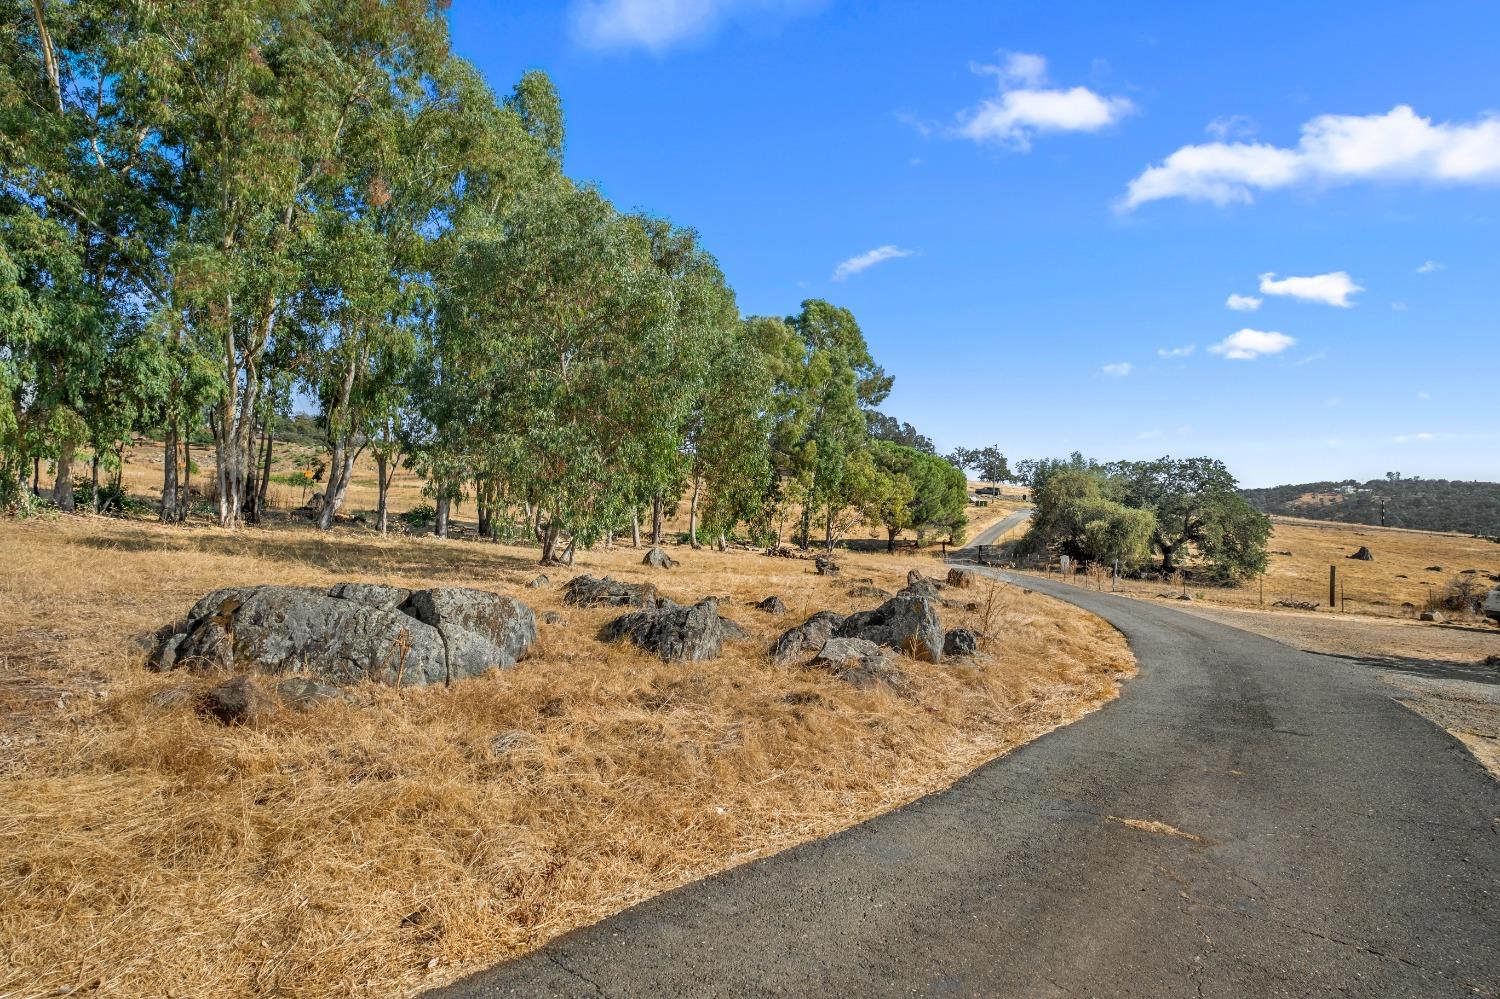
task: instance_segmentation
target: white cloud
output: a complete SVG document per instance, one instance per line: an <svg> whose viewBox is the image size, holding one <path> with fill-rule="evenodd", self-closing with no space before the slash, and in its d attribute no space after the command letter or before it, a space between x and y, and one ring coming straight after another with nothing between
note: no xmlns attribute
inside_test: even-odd
<svg viewBox="0 0 1500 999"><path fill-rule="evenodd" d="M1446 432L1437 433L1431 432L1418 432L1414 433L1397 435L1392 438L1394 443L1430 442L1431 441L1452 439L1456 437L1456 433Z"/></svg>
<svg viewBox="0 0 1500 999"><path fill-rule="evenodd" d="M1227 308L1236 311L1255 311L1261 306L1263 299L1254 296L1237 294L1228 295L1225 303Z"/></svg>
<svg viewBox="0 0 1500 999"><path fill-rule="evenodd" d="M1177 197L1223 204L1252 202L1254 192L1300 185L1350 183L1363 180L1416 181L1451 184L1500 182L1500 116L1487 114L1467 123L1434 123L1404 104L1382 115L1321 115L1305 123L1294 149L1261 143L1223 141L1183 146L1130 181L1122 206L1126 211L1150 201Z"/></svg>
<svg viewBox="0 0 1500 999"><path fill-rule="evenodd" d="M1419 400L1428 400L1431 398L1430 393L1425 391L1421 391L1416 394L1416 398Z"/></svg>
<svg viewBox="0 0 1500 999"><path fill-rule="evenodd" d="M1427 260L1416 269L1416 273L1421 274L1425 274L1437 272L1446 269L1446 265L1440 262L1432 260Z"/></svg>
<svg viewBox="0 0 1500 999"><path fill-rule="evenodd" d="M1354 303L1349 300L1350 296L1364 290L1344 270L1326 274L1304 277L1288 277L1278 280L1273 272L1260 275L1259 289L1263 294L1292 297L1303 301L1318 302L1344 308L1351 307Z"/></svg>
<svg viewBox="0 0 1500 999"><path fill-rule="evenodd" d="M888 260L912 256L915 251L904 249L892 244L887 244L850 258L838 264L832 276L833 281L842 281L867 269Z"/></svg>
<svg viewBox="0 0 1500 999"><path fill-rule="evenodd" d="M1104 373L1113 377L1124 377L1130 375L1133 369L1133 365L1129 362L1118 362L1104 365L1102 369Z"/></svg>
<svg viewBox="0 0 1500 999"><path fill-rule="evenodd" d="M1393 311L1402 312L1408 311L1409 307L1406 303L1397 301L1391 303L1390 307Z"/></svg>
<svg viewBox="0 0 1500 999"><path fill-rule="evenodd" d="M1296 341L1291 337L1279 332L1271 331L1262 331L1246 328L1232 334L1219 343L1210 347L1210 352L1232 360L1253 360L1261 356L1279 353L1294 345Z"/></svg>
<svg viewBox="0 0 1500 999"><path fill-rule="evenodd" d="M1113 124L1134 111L1134 105L1128 98L1103 96L1083 86L1062 89L1047 87L1046 62L1042 56L1028 53L1010 53L1002 65L974 65L974 72L997 77L999 94L960 114L956 135L978 142L998 142L1022 150L1028 150L1035 134L1050 132L1096 132Z"/></svg>
<svg viewBox="0 0 1500 999"><path fill-rule="evenodd" d="M1231 115L1215 118L1206 126L1205 131L1219 141L1248 138L1256 133L1257 126L1254 120L1242 115Z"/></svg>
<svg viewBox="0 0 1500 999"><path fill-rule="evenodd" d="M602 49L638 47L658 52L709 34L733 17L792 12L814 6L806 0L575 0L570 9L572 31L576 40L589 47Z"/></svg>
<svg viewBox="0 0 1500 999"><path fill-rule="evenodd" d="M1184 346L1167 348L1159 348L1156 352L1160 357L1169 359L1182 358L1192 355L1196 348L1196 344L1189 344Z"/></svg>

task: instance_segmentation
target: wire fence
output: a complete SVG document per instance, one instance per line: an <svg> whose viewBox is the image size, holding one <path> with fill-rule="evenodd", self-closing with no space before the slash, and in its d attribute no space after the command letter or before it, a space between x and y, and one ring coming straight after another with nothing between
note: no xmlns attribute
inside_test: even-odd
<svg viewBox="0 0 1500 999"><path fill-rule="evenodd" d="M954 556L981 565L1002 568L1100 591L1150 599L1171 599L1252 608L1261 607L1413 619L1432 612L1452 616L1482 618L1481 606L1490 587L1500 579L1475 570L1393 585L1392 581L1366 576L1346 565L1328 564L1326 576L1288 575L1271 571L1231 586L1194 578L1185 572L1120 572L1107 564L1080 564L1064 558L1041 556L1017 557L999 545L981 545L955 552Z"/></svg>

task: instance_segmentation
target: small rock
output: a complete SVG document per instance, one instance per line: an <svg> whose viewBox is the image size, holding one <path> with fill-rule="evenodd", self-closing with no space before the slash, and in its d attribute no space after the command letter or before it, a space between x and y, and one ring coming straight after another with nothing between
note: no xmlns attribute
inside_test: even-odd
<svg viewBox="0 0 1500 999"><path fill-rule="evenodd" d="M175 666L178 650L188 636L185 634L175 634L167 637L150 656L147 663L147 668L153 671L169 671Z"/></svg>
<svg viewBox="0 0 1500 999"><path fill-rule="evenodd" d="M784 632L771 647L770 654L776 662L783 662L802 653L820 649L833 635L834 630L845 620L844 616L830 611L821 611L814 614L800 625Z"/></svg>
<svg viewBox="0 0 1500 999"><path fill-rule="evenodd" d="M658 592L652 584L635 584L619 582L608 576L600 580L585 574L573 578L565 586L564 601L568 604L585 608L601 606L655 607L658 601Z"/></svg>
<svg viewBox="0 0 1500 999"><path fill-rule="evenodd" d="M1361 546L1356 552L1348 556L1349 559L1365 561L1374 561L1374 557L1369 548L1365 546Z"/></svg>
<svg viewBox="0 0 1500 999"><path fill-rule="evenodd" d="M1500 668L1500 654L1491 654L1481 661L1481 665L1498 668Z"/></svg>
<svg viewBox="0 0 1500 999"><path fill-rule="evenodd" d="M223 682L209 690L202 703L201 709L225 724L255 725L267 720L275 711L275 701L265 693L254 679L245 675L239 675Z"/></svg>
<svg viewBox="0 0 1500 999"><path fill-rule="evenodd" d="M892 656L875 643L862 639L835 637L826 642L810 663L813 667L827 670L840 679L859 687L867 687L881 681L897 685L903 684L904 676Z"/></svg>
<svg viewBox="0 0 1500 999"><path fill-rule="evenodd" d="M1175 600L1191 602L1195 599L1190 595L1185 593L1176 595Z"/></svg>
<svg viewBox="0 0 1500 999"><path fill-rule="evenodd" d="M888 591L875 586L867 585L862 585L854 587L847 591L849 596L857 598L868 598L884 600L888 599L893 595Z"/></svg>
<svg viewBox="0 0 1500 999"><path fill-rule="evenodd" d="M1439 623L1444 623L1445 619L1444 615L1440 612L1436 611L1424 611L1419 616L1419 620L1426 622Z"/></svg>
<svg viewBox="0 0 1500 999"><path fill-rule="evenodd" d="M674 559L660 546L650 548L642 560L642 564L656 568L673 568L680 564Z"/></svg>
<svg viewBox="0 0 1500 999"><path fill-rule="evenodd" d="M774 615L780 615L787 612L787 607L779 596L773 595L765 598L754 606L759 610Z"/></svg>
<svg viewBox="0 0 1500 999"><path fill-rule="evenodd" d="M980 576L974 571L957 567L951 567L947 575L947 583L950 587L962 589L975 587L979 584Z"/></svg>
<svg viewBox="0 0 1500 999"><path fill-rule="evenodd" d="M821 555L815 558L814 562L816 574L830 576L837 576L841 573L841 568L835 559L829 556Z"/></svg>
<svg viewBox="0 0 1500 999"><path fill-rule="evenodd" d="M978 634L969 628L956 628L947 632L944 639L943 653L945 657L972 657L978 653Z"/></svg>
<svg viewBox="0 0 1500 999"><path fill-rule="evenodd" d="M538 574L526 587L534 589L543 588L549 585L550 581L549 577L544 574Z"/></svg>
<svg viewBox="0 0 1500 999"><path fill-rule="evenodd" d="M909 583L899 591L897 596L916 597L931 599L940 599L940 585L935 581L917 574L914 580L909 576Z"/></svg>
<svg viewBox="0 0 1500 999"><path fill-rule="evenodd" d="M1438 565L1427 566L1425 571L1432 572L1440 572L1444 571L1442 566Z"/></svg>

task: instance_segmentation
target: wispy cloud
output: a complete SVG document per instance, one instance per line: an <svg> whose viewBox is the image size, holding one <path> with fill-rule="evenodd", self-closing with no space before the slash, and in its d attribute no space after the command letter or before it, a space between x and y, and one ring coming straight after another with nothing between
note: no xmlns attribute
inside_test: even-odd
<svg viewBox="0 0 1500 999"><path fill-rule="evenodd" d="M1060 132L1097 132L1116 123L1136 109L1132 101L1123 97L1106 97L1086 87L1078 86L1064 89L1048 85L1047 62L1041 55L1017 52L1008 54L1001 64L977 64L972 67L975 73L996 77L998 94L961 113L954 135L977 142L1002 144L1021 151L1028 150L1036 134Z"/></svg>
<svg viewBox="0 0 1500 999"><path fill-rule="evenodd" d="M1232 360L1254 360L1262 356L1277 354L1296 344L1295 339L1280 332L1272 331L1263 331L1246 328L1232 334L1219 343L1209 347L1210 352Z"/></svg>
<svg viewBox="0 0 1500 999"><path fill-rule="evenodd" d="M1416 268L1416 273L1421 274L1426 274L1441 271L1446 269L1446 264L1432 260L1428 260Z"/></svg>
<svg viewBox="0 0 1500 999"><path fill-rule="evenodd" d="M1227 308L1236 311L1255 311L1259 309L1263 301L1261 298L1249 295L1236 294L1228 295L1225 303Z"/></svg>
<svg viewBox="0 0 1500 999"><path fill-rule="evenodd" d="M1131 374L1133 370L1133 365L1129 362L1117 362L1104 365L1102 371L1107 375L1114 377L1125 377Z"/></svg>
<svg viewBox="0 0 1500 999"><path fill-rule="evenodd" d="M575 40L591 49L641 48L657 52L707 36L734 18L763 18L798 13L818 6L811 0L575 0L570 8L571 29Z"/></svg>
<svg viewBox="0 0 1500 999"><path fill-rule="evenodd" d="M1457 437L1457 433L1447 432L1425 432L1420 432L1396 435L1391 440L1397 444L1427 442L1442 440L1449 440Z"/></svg>
<svg viewBox="0 0 1500 999"><path fill-rule="evenodd" d="M832 280L841 281L860 273L884 261L912 256L915 251L904 249L892 244L887 244L850 258L838 264L833 273Z"/></svg>
<svg viewBox="0 0 1500 999"><path fill-rule="evenodd" d="M1223 204L1252 202L1255 192L1305 185L1326 185L1367 181L1419 181L1440 184L1500 183L1500 115L1487 114L1467 123L1436 122L1418 115L1409 105L1399 105L1387 113L1363 116L1326 114L1304 123L1297 146L1289 148L1263 143L1221 141L1183 146L1130 181L1122 206L1126 211L1155 200L1178 198Z"/></svg>
<svg viewBox="0 0 1500 999"><path fill-rule="evenodd" d="M1349 300L1351 296L1366 289L1356 283L1347 272L1339 271L1315 276L1277 278L1273 272L1260 275L1259 289L1263 294L1290 297L1303 301L1316 302L1343 308L1352 307L1355 303Z"/></svg>
<svg viewBox="0 0 1500 999"><path fill-rule="evenodd" d="M1169 359L1184 358L1192 355L1196 349L1196 344L1188 344L1183 346L1166 348L1159 348L1156 352L1158 356Z"/></svg>

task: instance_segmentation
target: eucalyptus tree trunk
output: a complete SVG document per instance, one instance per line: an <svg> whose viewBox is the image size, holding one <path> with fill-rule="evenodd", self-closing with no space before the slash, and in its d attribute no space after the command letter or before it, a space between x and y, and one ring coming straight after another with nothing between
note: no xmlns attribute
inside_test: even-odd
<svg viewBox="0 0 1500 999"><path fill-rule="evenodd" d="M73 445L65 442L59 453L56 465L56 475L52 492L52 502L60 509L66 512L75 512L75 502L71 477L72 469Z"/></svg>
<svg viewBox="0 0 1500 999"><path fill-rule="evenodd" d="M653 498L651 537L652 546L658 546L662 543L664 527L664 502L662 494L658 493Z"/></svg>
<svg viewBox="0 0 1500 999"><path fill-rule="evenodd" d="M559 530L556 518L551 518L543 529L541 537L541 555L540 564L544 566L558 564L555 552L559 534Z"/></svg>
<svg viewBox="0 0 1500 999"><path fill-rule="evenodd" d="M436 502L434 525L434 535L441 538L448 538L451 499L447 496L440 496Z"/></svg>
<svg viewBox="0 0 1500 999"><path fill-rule="evenodd" d="M100 509L99 493L100 483L100 457L97 448L93 454L91 462L91 511L97 514Z"/></svg>
<svg viewBox="0 0 1500 999"><path fill-rule="evenodd" d="M265 429L264 451L258 495L257 508L258 513L262 512L267 508L273 456L274 440L269 424Z"/></svg>
<svg viewBox="0 0 1500 999"><path fill-rule="evenodd" d="M697 549L701 547L698 538L698 512L701 487L701 478L695 474L693 478L693 486L690 504L689 525L689 534L690 548Z"/></svg>
<svg viewBox="0 0 1500 999"><path fill-rule="evenodd" d="M825 524L825 537L824 548L826 552L832 553L834 549L834 531L833 527L834 519L834 513L831 506L827 509Z"/></svg>
<svg viewBox="0 0 1500 999"><path fill-rule="evenodd" d="M641 547L641 534L639 509L632 511L632 547L637 548Z"/></svg>
<svg viewBox="0 0 1500 999"><path fill-rule="evenodd" d="M388 509L388 493L390 482L394 472L394 465L383 451L377 451L375 457L377 468L377 481L378 497L376 526L379 534L384 537L388 531L389 514ZM389 476L387 470L388 464L392 466Z"/></svg>

